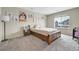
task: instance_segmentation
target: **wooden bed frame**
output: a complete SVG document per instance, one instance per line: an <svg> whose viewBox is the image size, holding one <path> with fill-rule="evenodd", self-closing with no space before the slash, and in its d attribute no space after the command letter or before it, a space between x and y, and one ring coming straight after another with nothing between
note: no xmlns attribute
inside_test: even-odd
<svg viewBox="0 0 79 59"><path fill-rule="evenodd" d="M61 31L55 33L51 35L46 36L32 31L30 29L30 33L35 36L45 41L49 44L52 44L50 43L54 41L58 38L61 37Z"/></svg>

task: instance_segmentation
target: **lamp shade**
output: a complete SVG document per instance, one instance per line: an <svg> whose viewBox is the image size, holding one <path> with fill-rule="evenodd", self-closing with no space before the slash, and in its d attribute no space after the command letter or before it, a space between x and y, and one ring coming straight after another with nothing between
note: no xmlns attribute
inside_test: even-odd
<svg viewBox="0 0 79 59"><path fill-rule="evenodd" d="M1 20L5 22L8 22L10 20L9 16L3 16Z"/></svg>

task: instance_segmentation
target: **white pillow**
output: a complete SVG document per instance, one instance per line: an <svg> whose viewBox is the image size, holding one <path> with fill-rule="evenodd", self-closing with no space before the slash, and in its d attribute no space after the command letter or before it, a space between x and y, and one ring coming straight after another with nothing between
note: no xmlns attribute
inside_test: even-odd
<svg viewBox="0 0 79 59"><path fill-rule="evenodd" d="M36 26L35 28L42 28L40 26Z"/></svg>
<svg viewBox="0 0 79 59"><path fill-rule="evenodd" d="M35 28L36 27L33 23L32 25L31 23L30 28Z"/></svg>

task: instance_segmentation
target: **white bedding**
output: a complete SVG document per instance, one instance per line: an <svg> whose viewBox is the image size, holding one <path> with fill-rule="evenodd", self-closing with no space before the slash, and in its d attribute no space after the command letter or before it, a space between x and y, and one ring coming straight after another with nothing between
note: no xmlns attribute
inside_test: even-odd
<svg viewBox="0 0 79 59"><path fill-rule="evenodd" d="M41 34L45 35L46 36L53 34L60 31L60 30L55 29L51 28L31 28L31 31Z"/></svg>

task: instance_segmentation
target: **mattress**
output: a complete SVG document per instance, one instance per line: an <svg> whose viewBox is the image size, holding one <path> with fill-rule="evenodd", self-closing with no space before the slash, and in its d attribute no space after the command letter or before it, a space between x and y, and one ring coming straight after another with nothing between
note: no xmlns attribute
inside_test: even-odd
<svg viewBox="0 0 79 59"><path fill-rule="evenodd" d="M41 34L46 36L56 33L61 31L56 29L50 28L31 28L31 31Z"/></svg>

